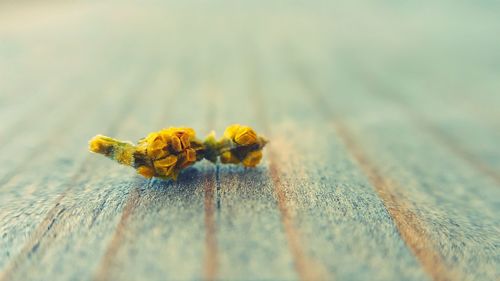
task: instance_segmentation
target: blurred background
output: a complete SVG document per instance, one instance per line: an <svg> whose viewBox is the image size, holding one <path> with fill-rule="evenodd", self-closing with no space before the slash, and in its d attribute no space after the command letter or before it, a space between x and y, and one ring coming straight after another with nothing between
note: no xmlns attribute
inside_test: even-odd
<svg viewBox="0 0 500 281"><path fill-rule="evenodd" d="M459 1L421 2L367 1L362 3L319 1L226 2L222 1L149 1L144 3L107 1L83 2L7 2L2 3L0 22L1 112L3 119L1 131L5 138L18 128L17 123L38 128L47 124L46 119L63 117L64 110L80 111L80 118L93 113L96 103L107 102L86 99L96 92L105 95L107 87L118 87L121 83L132 82L126 76L145 79L161 71L188 72L194 82L207 79L229 69L241 70L253 64L278 66L279 71L292 70L291 64L299 65L332 94L337 79L365 87L382 87L386 99L404 102L419 109L430 117L446 113L470 116L499 127L498 104L499 40L497 35L500 28L498 17L499 5L494 1ZM119 99L125 99L122 93L108 105L111 114ZM45 114L34 112L34 108L52 108ZM147 96L142 84L132 90ZM346 90L343 94L356 101L356 96ZM383 81L378 85L372 85L377 80ZM71 108L76 102L80 106Z"/></svg>
<svg viewBox="0 0 500 281"><path fill-rule="evenodd" d="M122 280L140 276L180 278L233 279L327 279L418 280L460 276L456 280L492 280L498 277L500 154L500 1L157 1L1 1L0 6L0 247L0 266L5 280L23 280L57 276L105 279L121 276ZM178 210L196 210L188 213L173 213L168 225L187 228L176 234L137 223L135 234L151 229L149 241L173 238L168 252L157 253L154 244L129 238L130 252L118 252L112 244L124 219L130 180L138 181L129 170L88 154L87 141L97 133L134 141L164 126L192 126L202 136L215 129L220 137L225 127L233 123L247 124L268 136L288 192L289 203L271 203L281 196L268 174L273 160L266 157L263 166L248 179L240 169L217 166L215 199L201 192L192 198L181 193L167 194ZM393 213L385 214L384 190L380 194L383 206L370 186L376 186L365 168L365 156L376 170L401 186L396 193L409 202L416 217L423 221L428 238L446 268L453 268L453 276L432 265L434 254L421 255L407 237L397 238L402 229ZM167 207L152 199L139 221L161 221ZM302 255L314 257L324 269L300 265ZM297 242L286 225L289 219L307 243ZM216 170L202 164L195 176L209 176ZM286 236L290 244L304 245L302 250L282 250ZM60 265L69 261L80 263L82 270ZM227 208L215 213L205 206L214 199L217 210ZM375 211L363 213L357 209L357 203ZM211 255L216 248L210 241L218 241L218 259ZM60 207L73 212L59 218ZM123 270L135 260L137 270ZM51 230L53 220L61 223L57 230ZM187 182L195 190L202 182ZM132 252L143 258L142 262L130 257ZM145 215L157 212L163 216L150 218ZM46 228L55 233L53 238L44 232ZM94 223L103 227L89 232ZM193 245L189 252L179 245Z"/></svg>

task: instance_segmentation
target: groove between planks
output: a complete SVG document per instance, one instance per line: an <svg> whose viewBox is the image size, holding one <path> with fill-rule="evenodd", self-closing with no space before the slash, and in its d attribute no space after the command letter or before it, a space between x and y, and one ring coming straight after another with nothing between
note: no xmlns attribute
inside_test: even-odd
<svg viewBox="0 0 500 281"><path fill-rule="evenodd" d="M46 151L43 147L48 147L52 144L57 144L59 136L65 133L74 126L74 123L67 120L76 120L81 114L78 110L73 110L68 112L67 116L59 119L63 121L62 126L52 126L53 130L46 133L49 137L40 142L38 142L30 155L29 155L14 168L0 180L0 186L6 185L20 173L27 166L23 163L31 162L42 154L41 153ZM126 104L121 107L116 119L112 121L112 124L118 124L120 119L133 104L134 98L133 100L128 96L124 99ZM80 103L76 103L76 107L91 108L95 100L86 95L79 95L81 98ZM111 125L110 129L110 133L114 133L115 127ZM133 89L128 92L131 94L138 92ZM30 161L26 160L30 159Z"/></svg>
<svg viewBox="0 0 500 281"><path fill-rule="evenodd" d="M207 175L204 184L204 209L205 215L204 219L205 227L205 245L204 270L204 276L205 280L216 280L218 268L217 251L216 227L215 220L215 211L214 213L215 206L214 201L215 180L213 176Z"/></svg>
<svg viewBox="0 0 500 281"><path fill-rule="evenodd" d="M448 148L453 153L465 161L468 165L492 179L500 186L500 174L479 158L461 145L454 139L444 132L428 118L415 110L405 101L386 85L368 73L358 70L356 72L367 85L367 87L375 89L375 90L369 92L394 104L395 104L404 110L410 117L413 122L423 130L427 132L432 138L436 140L444 147Z"/></svg>
<svg viewBox="0 0 500 281"><path fill-rule="evenodd" d="M363 150L342 120L340 116L333 114L320 92L313 84L309 77L300 68L300 66L294 65L293 72L306 90L313 98L314 103L326 120L330 122L339 137L357 164L366 176L384 205L388 213L392 219L401 237L411 251L420 263L427 274L437 281L458 280L461 276L453 269L448 268L436 249L435 243L426 233L427 228L422 220L412 211L413 207L409 201L398 195L398 191L402 188L379 173L372 161L367 157Z"/></svg>
<svg viewBox="0 0 500 281"><path fill-rule="evenodd" d="M61 201L72 191L71 186L68 186L56 199L54 207L52 207L44 218L35 229L33 233L23 247L19 254L14 257L0 276L0 281L7 281L12 279L12 276L21 264L29 258L33 252L37 251L40 244L45 237L45 243L50 243L54 242L55 236L49 236L48 233L55 231L53 227L54 222L60 217L65 210L61 205ZM130 90L124 102L114 120L111 122L109 131L114 132L119 125L122 118L128 111L129 107L136 99L140 98L139 91ZM80 167L72 177L69 182L77 182L83 180L84 171L88 170L90 163L90 155L84 158Z"/></svg>
<svg viewBox="0 0 500 281"><path fill-rule="evenodd" d="M108 275L108 269L112 267L113 260L117 253L123 241L128 222L130 217L139 204L141 196L139 188L136 186L128 197L124 207L121 215L120 220L117 226L110 242L105 252L94 277L94 280L98 281L102 281L109 280ZM147 186L149 186L151 182L149 179Z"/></svg>
<svg viewBox="0 0 500 281"><path fill-rule="evenodd" d="M288 206L289 200L286 194L285 187L280 179L281 175L281 168L277 163L275 153L272 147L268 147L270 177L273 184L279 211L280 211L282 224L284 228L289 248L294 260L294 264L297 272L301 280L333 280L333 276L327 276L326 271L322 265L306 254L304 250L305 244L300 234L294 224L294 219ZM253 65L252 70L251 85L252 93L251 98L258 122L264 129L268 135L271 131L267 114L268 109L265 102L262 101L261 82L260 77L257 73L257 66Z"/></svg>
<svg viewBox="0 0 500 281"><path fill-rule="evenodd" d="M215 217L215 210L217 199L220 195L216 189L216 185L219 186L218 178L215 171L211 175L207 175L204 184L204 209L205 215L204 219L205 227L205 244L204 269L204 276L205 280L214 280L217 278L218 266L218 253L217 236ZM216 106L215 102L218 94L212 85L212 82L208 82L203 89L209 102L208 109L207 124L207 128L214 128L216 121L216 113L215 115Z"/></svg>
<svg viewBox="0 0 500 281"><path fill-rule="evenodd" d="M138 206L141 202L142 197L140 195L140 191L137 186L136 186L133 192L127 196L125 203L121 216L115 231L112 236L111 241L108 245L104 254L94 275L94 280L110 280L110 270L112 266L117 253L123 242L125 231L128 227L129 217L133 215L134 212ZM174 91L170 91L170 93L166 99L173 98ZM144 186L149 187L152 183L151 178ZM160 118L160 120L164 120L166 118Z"/></svg>
<svg viewBox="0 0 500 281"><path fill-rule="evenodd" d="M205 240L205 250L206 252L204 262L204 278L207 280L215 280L216 278L218 264L217 257L217 247L216 236L214 195L215 187L215 173L213 177L207 176L204 183L204 195L205 229L206 233ZM113 260L122 242L124 230L127 226L128 219L140 202L140 196L137 196L135 193L128 197L120 219L119 223L106 252L97 272L94 280L105 280L109 279L109 270ZM212 111L207 119L210 127L214 122L214 112L213 112ZM209 108L214 111L214 104ZM210 91L207 91L207 93L214 93Z"/></svg>

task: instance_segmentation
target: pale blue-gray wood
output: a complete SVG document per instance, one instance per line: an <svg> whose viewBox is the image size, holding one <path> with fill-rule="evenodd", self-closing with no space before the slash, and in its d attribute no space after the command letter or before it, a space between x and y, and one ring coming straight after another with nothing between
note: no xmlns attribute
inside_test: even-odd
<svg viewBox="0 0 500 281"><path fill-rule="evenodd" d="M13 2L0 4L0 251L0 280L487 280L500 279L500 103L500 36L500 6L492 1L456 2L418 1L399 3L393 1L235 2L164 1L130 2L109 1L53 3ZM87 141L97 133L135 141L152 131L169 126L191 126L203 137L213 129L220 136L231 123L248 124L270 139L262 164L254 169L202 162L183 172L177 182L143 179L132 170L87 152Z"/></svg>

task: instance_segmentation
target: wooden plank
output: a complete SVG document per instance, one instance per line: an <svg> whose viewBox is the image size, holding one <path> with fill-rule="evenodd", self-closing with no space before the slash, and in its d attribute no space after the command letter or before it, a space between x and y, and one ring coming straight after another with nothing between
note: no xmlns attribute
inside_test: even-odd
<svg viewBox="0 0 500 281"><path fill-rule="evenodd" d="M2 265L4 265L4 258L15 255L30 233L41 220L47 211L52 208L51 204L67 186L68 181L75 181L75 173L81 169L83 159L88 158L88 152L81 147L93 132L95 122L99 121L108 111L109 106L115 103L121 90L116 88L116 84L108 87L107 83L118 83L125 86L125 82L112 77L99 81L103 74L99 73L90 92L94 94L106 93L92 115L82 119L81 113L73 108L68 109L76 113L69 116L61 126L65 126L67 130L61 130L61 127L47 128L47 133L57 132L57 136L41 134L35 140L39 139L39 143L35 142L31 144L37 149L35 154L32 150L21 154L16 150L3 152L7 157L11 153L19 154L19 158L25 161L14 172L9 165L11 176L3 181L1 203L3 207L0 215L5 223L1 225L6 237L2 242L7 255L2 257ZM92 101L95 97L91 96L87 98ZM39 109L45 111L44 107Z"/></svg>
<svg viewBox="0 0 500 281"><path fill-rule="evenodd" d="M13 213L6 213L9 218L19 217L13 215L20 211L21 218L27 215L26 222L21 223L17 220L10 222L16 226L5 225L6 230L13 229L12 233L6 232L9 237L10 245L21 247L21 241L25 241L21 249L12 249L20 252L12 258L6 269L4 278L8 278L11 272L24 273L28 271L14 271L19 268L33 266L33 259L46 253L47 247L52 246L55 237L64 236L65 232L63 227L67 225L67 220L71 218L71 214L63 211L73 209L67 206L81 201L75 201L74 195L85 195L78 191L88 189L87 184L96 176L93 171L89 170L95 163L89 156L87 151L78 148L82 142L85 143L87 138L93 133L88 129L93 129L97 120L106 120L105 116L109 114L109 103L116 104L116 99L122 96L121 89L114 87L107 94L108 103L103 102L88 123L84 122L77 125L76 135L62 135L60 140L64 141L66 137L70 137L70 151L80 151L76 164L69 166L67 171L54 171L54 166L61 162L57 159L53 159L50 153L43 154L38 160L38 165L52 161L56 163L47 166L47 172L51 177L30 183L29 178L27 183L22 181L18 184L14 181L9 182L13 188L13 195L32 192L32 188L40 184L45 190L38 191L48 195L49 204L42 202L31 201L31 203L24 201L9 201L15 204L9 208ZM114 120L110 119L112 129L121 123L121 115L125 114L130 100L124 100L121 106L121 112L115 112ZM89 199L89 205L79 207L90 207L90 214L81 213L81 219L88 222L92 221L94 216L99 215L99 208L92 208ZM30 238L16 236L16 231L25 231L28 228L34 231ZM47 211L44 219L45 212L33 213L38 206ZM136 95L136 92L130 89L130 84L120 84L126 86L126 90ZM48 275L50 266L43 268ZM101 171L100 175L105 175L107 171ZM36 266L43 265L39 261ZM62 149L55 144L55 148ZM115 173L121 170L116 168ZM55 236L50 234L55 232ZM44 205L36 206L41 203ZM91 197L91 194L86 194Z"/></svg>
<svg viewBox="0 0 500 281"><path fill-rule="evenodd" d="M408 205L413 217L418 218L415 225L410 224L411 232L401 229L408 224L408 216L403 215L406 219L398 219L399 214L394 214L393 218L408 246L413 250L428 273L436 279L462 278L481 279L490 279L498 274L494 256L498 221L494 215L498 210L498 186L486 178L481 177L480 171L471 169L441 143L437 143L432 137L421 133L421 128L397 106L374 97L365 89L361 90L353 85L359 85L342 77L343 83L336 84L338 88L347 89L347 84L352 84L349 99L341 95L341 91L332 90L328 92L323 91L325 84L317 88L307 88L311 92L321 93L322 98L317 101L318 108L323 108L324 115L334 122L339 135L349 145L354 139L357 144L350 150L361 166L368 165L367 172L383 175L388 178L380 183L374 182L375 187L396 188L392 190L382 189L381 196L389 211L394 204L397 212L404 210L399 202L394 202L393 196ZM375 106L381 111L375 112L367 109ZM477 271L470 271L469 268L482 268ZM472 241L467 237L478 237ZM462 206L458 210L452 206ZM442 259L440 267L436 263ZM385 198L387 192L391 197ZM346 125L344 120L350 120ZM474 253L472 256L464 253ZM480 217L479 222L475 219Z"/></svg>
<svg viewBox="0 0 500 281"><path fill-rule="evenodd" d="M151 182L148 188L141 189L139 197L129 197L127 202L130 210L125 209L123 215L96 273L95 278L99 280L115 279L126 280L134 280L138 278L158 279L169 278L177 278L186 279L201 278L203 273L204 231L204 195L205 185L210 176L210 170L203 169L184 174L177 183L156 180ZM200 106L197 77L192 74L183 72L181 78L181 88L173 89L167 97L160 92L160 97L166 102L156 104L158 117L154 118L157 129L166 126L180 125L186 122L195 125L200 122L181 114L186 108L193 107L200 108L198 113L203 114L204 110ZM191 59L180 62L194 67ZM134 267L133 272L127 269ZM171 124L166 124L166 119Z"/></svg>
<svg viewBox="0 0 500 281"><path fill-rule="evenodd" d="M415 86L411 91L404 86L392 88L380 79L369 73L365 73L361 70L354 70L353 75L366 83L367 90L374 95L378 95L378 99L384 100L394 103L394 105L405 111L415 124L441 144L448 147L453 153L460 157L473 168L479 170L486 176L500 184L500 170L497 159L500 159L500 155L496 148L498 140L500 140L500 134L495 129L495 124L488 120L474 118L474 116L464 114L464 109L456 109L452 102L442 103L439 104L430 100L427 96L431 94L416 94L408 95L414 98L404 98L405 92L419 91L425 93L426 90ZM434 95L440 96L436 92ZM484 125L490 123L490 125Z"/></svg>
<svg viewBox="0 0 500 281"><path fill-rule="evenodd" d="M0 271L0 280L138 280L192 279L223 280L496 280L499 274L499 184L498 123L497 66L500 56L495 52L498 4L438 3L347 2L266 3L265 10L260 3L202 3L169 1L164 3L87 3L15 4L0 9L0 77L10 79L0 84ZM192 126L202 136L215 128L219 136L230 123L248 124L270 139L262 165L255 169L203 162L185 171L177 182L142 179L132 170L86 152L86 141L97 132L132 141L165 126Z"/></svg>
<svg viewBox="0 0 500 281"><path fill-rule="evenodd" d="M322 117L317 114L311 114L316 106L306 94L305 90L297 87L296 77L284 75L281 71L270 71L261 76L261 94L263 102L259 104L259 108L269 105L281 105L269 110L272 132L274 160L283 182L295 226L303 240L304 254L316 258L316 263L325 268L330 278L343 279L378 279L382 280L400 278L421 280L426 278L415 259L405 246L384 207L357 166L353 162L332 128L325 125ZM271 52L263 57L262 61L269 62L277 55ZM279 92L287 92L287 100L280 99ZM281 73L273 78L272 73Z"/></svg>
<svg viewBox="0 0 500 281"><path fill-rule="evenodd" d="M298 275L294 268L292 254L289 250L287 238L274 191L275 187L269 177L268 163L254 170L228 165L218 165L217 173L219 178L216 226L216 232L220 255L219 264L219 279L247 279L262 280L285 279L297 279ZM270 133L262 131L267 125L268 119L262 124L254 108L252 98L249 91L252 87L249 83L250 79L247 67L249 66L244 53L237 52L231 55L226 56L225 63L220 68L221 73L215 83L217 95L224 98L224 102L216 102L216 127L222 132L225 126L234 123L248 124L257 129L259 133Z"/></svg>

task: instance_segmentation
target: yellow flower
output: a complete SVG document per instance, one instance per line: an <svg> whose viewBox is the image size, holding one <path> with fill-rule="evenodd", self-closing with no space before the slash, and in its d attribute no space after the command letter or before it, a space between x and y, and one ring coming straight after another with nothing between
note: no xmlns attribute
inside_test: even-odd
<svg viewBox="0 0 500 281"><path fill-rule="evenodd" d="M151 133L146 137L145 141L147 145L146 146L146 150L147 154L150 158L154 160L159 159L166 157L169 153L167 149L168 142L169 140L169 136L165 134L155 133Z"/></svg>
<svg viewBox="0 0 500 281"><path fill-rule="evenodd" d="M254 167L262 160L262 149L267 144L267 140L257 135L253 129L247 126L243 126L238 124L234 124L226 128L224 134L224 138L219 142L223 143L229 141L229 149L221 153L221 157L220 158L222 163L242 164L246 167Z"/></svg>
<svg viewBox="0 0 500 281"><path fill-rule="evenodd" d="M166 157L165 158L154 161L154 166L156 171L158 175L166 177L170 176L172 174L178 159L175 155L170 155Z"/></svg>
<svg viewBox="0 0 500 281"><path fill-rule="evenodd" d="M255 150L257 151L253 151L249 152L243 160L242 162L244 166L249 167L255 167L261 160L263 155L261 150Z"/></svg>
<svg viewBox="0 0 500 281"><path fill-rule="evenodd" d="M129 142L125 142L119 141L115 139L101 135L97 135L89 141L89 148L91 152L102 154L106 156L115 160L121 164L128 165L132 165L133 161L133 154L135 150L135 146Z"/></svg>
<svg viewBox="0 0 500 281"><path fill-rule="evenodd" d="M191 141L193 141L195 137L195 133L193 129L189 128L176 128L172 127L160 131L149 134L146 138L140 141L139 144L143 153L145 152L150 159L155 172L154 176L169 178L176 178L180 171L196 162L196 151L191 148ZM137 173L145 172L145 168L141 168L142 170ZM146 174L150 174L147 170Z"/></svg>
<svg viewBox="0 0 500 281"><path fill-rule="evenodd" d="M102 154L122 164L134 167L139 174L147 178L158 177L166 179L175 179L182 170L200 160L206 159L214 163L219 159L223 163L241 164L247 167L254 167L262 160L262 150L268 141L259 135L251 127L236 124L230 126L225 130L223 138L217 141L213 131L203 142L197 139L194 130L190 128L180 128L170 127L149 134L135 145L99 135L93 138L89 143L89 149L93 152Z"/></svg>
<svg viewBox="0 0 500 281"><path fill-rule="evenodd" d="M146 166L141 166L137 168L138 175L139 174L147 178L152 178L155 174L155 170L153 168Z"/></svg>
<svg viewBox="0 0 500 281"><path fill-rule="evenodd" d="M234 141L236 143L242 145L249 145L255 143L257 140L257 135L253 129L247 126L242 126L238 124L237 124L229 126L225 131L224 134L225 137L230 139Z"/></svg>

